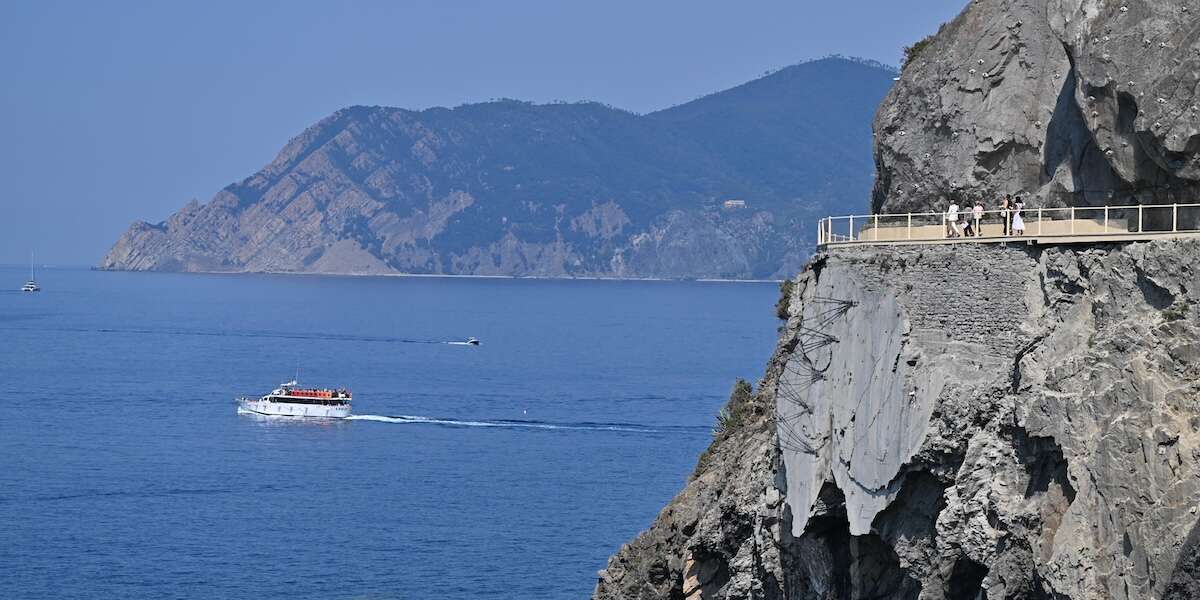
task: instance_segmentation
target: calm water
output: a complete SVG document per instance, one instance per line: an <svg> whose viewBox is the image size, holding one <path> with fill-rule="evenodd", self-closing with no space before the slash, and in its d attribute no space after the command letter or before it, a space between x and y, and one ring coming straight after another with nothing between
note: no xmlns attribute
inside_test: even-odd
<svg viewBox="0 0 1200 600"><path fill-rule="evenodd" d="M0 598L585 598L610 553L646 526L683 483L709 439L709 429L736 376L756 380L775 343L774 284L170 275L51 270L39 274L46 292L26 296L15 291L26 278L23 267L0 268ZM357 415L428 417L441 424L382 419L323 423L262 420L236 414L233 397L266 392L298 370L302 383L353 388ZM477 348L440 343L469 336L484 340Z"/></svg>

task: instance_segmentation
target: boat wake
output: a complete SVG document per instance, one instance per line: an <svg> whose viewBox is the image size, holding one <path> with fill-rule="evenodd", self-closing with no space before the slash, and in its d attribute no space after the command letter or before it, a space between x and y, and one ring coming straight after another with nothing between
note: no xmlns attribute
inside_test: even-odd
<svg viewBox="0 0 1200 600"><path fill-rule="evenodd" d="M389 416L388 415L349 415L345 420L367 421L396 424L445 426L450 427L472 427L549 430L597 431L652 434L707 434L710 428L694 426L654 426L626 423L609 423L587 422L572 423L526 420L466 420L406 415Z"/></svg>
<svg viewBox="0 0 1200 600"><path fill-rule="evenodd" d="M181 328L102 328L56 327L33 328L19 327L4 327L3 330L46 331L77 333L89 333L135 335L199 336L204 337L277 339L331 342L357 342L402 344L477 345L466 341L404 338L400 337L338 334L298 333L264 330L204 330Z"/></svg>

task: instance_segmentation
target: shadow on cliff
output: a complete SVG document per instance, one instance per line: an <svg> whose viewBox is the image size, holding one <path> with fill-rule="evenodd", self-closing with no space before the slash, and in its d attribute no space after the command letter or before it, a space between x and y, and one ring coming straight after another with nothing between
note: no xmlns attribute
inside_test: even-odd
<svg viewBox="0 0 1200 600"><path fill-rule="evenodd" d="M1200 597L1200 522L1196 523L1187 537L1181 549L1179 557L1169 579L1161 600L1192 600Z"/></svg>

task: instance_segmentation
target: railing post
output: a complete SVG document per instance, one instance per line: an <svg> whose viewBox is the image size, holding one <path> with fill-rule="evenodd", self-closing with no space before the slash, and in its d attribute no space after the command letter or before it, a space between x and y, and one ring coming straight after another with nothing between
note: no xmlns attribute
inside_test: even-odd
<svg viewBox="0 0 1200 600"><path fill-rule="evenodd" d="M1104 233L1107 234L1109 227L1109 207L1106 205L1104 208L1104 223L1103 221L1104 229Z"/></svg>
<svg viewBox="0 0 1200 600"><path fill-rule="evenodd" d="M912 240L912 214L911 212L907 214L907 224L906 229L907 239Z"/></svg>
<svg viewBox="0 0 1200 600"><path fill-rule="evenodd" d="M1038 233L1039 237L1042 233L1043 213L1043 208L1039 207L1037 210L1038 229Z"/></svg>
<svg viewBox="0 0 1200 600"><path fill-rule="evenodd" d="M878 218L878 212L873 217L874 221L873 228L874 237L874 241L878 242L878 233L879 229Z"/></svg>
<svg viewBox="0 0 1200 600"><path fill-rule="evenodd" d="M1173 204L1172 207L1173 214L1172 217L1172 233L1176 233L1178 230L1178 204Z"/></svg>
<svg viewBox="0 0 1200 600"><path fill-rule="evenodd" d="M1139 204L1138 207L1138 233L1143 233L1143 205Z"/></svg>
<svg viewBox="0 0 1200 600"><path fill-rule="evenodd" d="M852 242L854 241L854 216L850 214L849 219L849 241Z"/></svg>
<svg viewBox="0 0 1200 600"><path fill-rule="evenodd" d="M1071 206L1069 214L1070 222L1070 234L1073 235L1075 234L1075 206Z"/></svg>

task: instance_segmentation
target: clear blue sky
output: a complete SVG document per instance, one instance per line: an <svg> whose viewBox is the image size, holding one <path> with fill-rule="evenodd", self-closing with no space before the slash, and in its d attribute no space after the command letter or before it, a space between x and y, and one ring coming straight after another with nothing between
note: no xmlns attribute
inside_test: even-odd
<svg viewBox="0 0 1200 600"><path fill-rule="evenodd" d="M357 104L426 108L508 97L536 101L595 100L643 113L750 80L768 70L837 52L897 65L901 49L958 13L966 0L812 2L679 0L579 2L565 0L284 2L72 2L5 0L0 13L0 263L22 263L31 249L42 263L95 264L133 220L160 221L193 197L206 202L217 190L263 167L292 135L342 106Z"/></svg>

